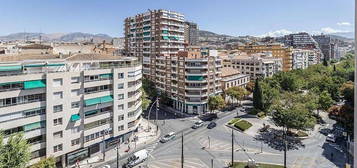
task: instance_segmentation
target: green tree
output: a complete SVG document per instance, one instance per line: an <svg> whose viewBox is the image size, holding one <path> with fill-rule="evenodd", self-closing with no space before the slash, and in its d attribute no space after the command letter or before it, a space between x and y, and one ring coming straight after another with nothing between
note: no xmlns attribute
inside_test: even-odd
<svg viewBox="0 0 357 168"><path fill-rule="evenodd" d="M42 159L38 162L31 166L29 167L32 168L56 168L56 162L54 157L47 157L49 158Z"/></svg>
<svg viewBox="0 0 357 168"><path fill-rule="evenodd" d="M157 91L155 87L155 83L146 78L143 78L142 82L142 86L148 96L148 97L152 98L156 98L157 96Z"/></svg>
<svg viewBox="0 0 357 168"><path fill-rule="evenodd" d="M248 82L246 86L246 90L250 92L251 94L253 92L255 83L253 81L249 81L251 82Z"/></svg>
<svg viewBox="0 0 357 168"><path fill-rule="evenodd" d="M327 67L328 66L328 62L326 58L324 58L323 61L323 65Z"/></svg>
<svg viewBox="0 0 357 168"><path fill-rule="evenodd" d="M262 107L264 108L260 109L266 112L269 112L269 110L274 101L279 97L279 90L273 87L272 87L266 83L262 83L260 84L261 86L263 103Z"/></svg>
<svg viewBox="0 0 357 168"><path fill-rule="evenodd" d="M151 102L151 101L148 97L147 93L146 92L142 87L141 89L142 93L141 97L142 103L142 110L145 111L146 111L149 106Z"/></svg>
<svg viewBox="0 0 357 168"><path fill-rule="evenodd" d="M160 97L160 99L159 103L162 104L169 106L173 105L172 104L172 101L168 94L169 93L164 92L162 93L161 93L159 97Z"/></svg>
<svg viewBox="0 0 357 168"><path fill-rule="evenodd" d="M14 134L10 136L6 144L5 143L1 149L1 158L2 160L0 161L3 165L4 168L21 168L26 167L26 165L30 159L30 146L24 138L23 134L19 133L20 134Z"/></svg>
<svg viewBox="0 0 357 168"><path fill-rule="evenodd" d="M215 112L213 111L218 110L224 108L225 104L225 102L223 98L221 97L223 96L218 95L216 96L210 96L208 100L208 105L211 112Z"/></svg>
<svg viewBox="0 0 357 168"><path fill-rule="evenodd" d="M253 104L254 108L262 111L263 109L263 96L262 89L260 84L260 80L258 79L256 79L253 92Z"/></svg>
<svg viewBox="0 0 357 168"><path fill-rule="evenodd" d="M320 94L318 102L319 108L317 108L325 111L326 111L330 108L333 103L333 101L330 95L327 91L324 91Z"/></svg>
<svg viewBox="0 0 357 168"><path fill-rule="evenodd" d="M316 123L316 119L311 112L309 112L304 104L297 101L298 96L291 96L291 93L288 93L283 95L283 96L279 101L275 101L272 107L272 119L274 123L278 126L284 127L288 130L292 128L295 129L301 130L302 129L312 128L315 124Z"/></svg>
<svg viewBox="0 0 357 168"><path fill-rule="evenodd" d="M349 81L345 83L340 87L339 91L340 89L341 96L343 96L343 97L347 102L348 103L353 104L354 100L354 83L351 81Z"/></svg>

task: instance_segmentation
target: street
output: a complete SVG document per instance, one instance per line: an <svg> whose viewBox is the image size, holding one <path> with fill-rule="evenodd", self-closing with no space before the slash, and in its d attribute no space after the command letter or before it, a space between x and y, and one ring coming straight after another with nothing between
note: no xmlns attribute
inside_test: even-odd
<svg viewBox="0 0 357 168"><path fill-rule="evenodd" d="M180 118L170 113L166 113L161 109L157 116L161 116L156 122L159 126L162 136L170 132L175 132L176 136L173 140L163 143L157 141L139 149L146 149L150 152L149 159L135 167L142 167L147 166L151 168L176 167L181 167L181 135L184 134L184 167L200 168L198 167L206 168L211 167L213 162L213 167L224 167L231 162L231 129L224 125L238 114L234 111L230 112L223 112L219 114L219 119L216 119L217 127L210 129L206 128L209 122L204 122L204 126L197 129L192 129L191 127L197 119L197 117ZM294 150L287 151L287 164L292 168L303 168L307 167L312 168L317 167L322 168L343 167L345 160L343 153L335 148L336 144L332 144L325 141L326 137L322 134L318 132L313 136L301 142L305 145ZM257 140L253 137L244 133L238 131L234 131L234 161L245 161L252 159L259 163L266 163L283 164L283 151L273 149L267 144ZM325 128L331 128L334 122L328 118ZM116 168L116 160L106 163ZM121 158L119 163L124 164L127 158ZM333 152L335 159L331 160L330 155ZM149 119L154 119L154 112ZM241 113L240 118L247 114Z"/></svg>

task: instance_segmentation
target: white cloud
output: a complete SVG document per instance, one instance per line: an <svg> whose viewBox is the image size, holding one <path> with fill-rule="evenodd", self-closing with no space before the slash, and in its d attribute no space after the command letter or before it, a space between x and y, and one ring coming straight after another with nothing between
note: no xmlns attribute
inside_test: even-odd
<svg viewBox="0 0 357 168"><path fill-rule="evenodd" d="M264 37L268 36L273 37L277 37L287 35L293 33L293 32L286 29L279 29L281 30L271 31L273 32L268 32L262 35L260 35L260 37Z"/></svg>
<svg viewBox="0 0 357 168"><path fill-rule="evenodd" d="M348 31L336 29L334 29L330 27L324 27L326 28L321 28L321 31L319 32L328 34L335 33L348 32Z"/></svg>
<svg viewBox="0 0 357 168"><path fill-rule="evenodd" d="M338 22L337 25L340 26L351 26L352 24L348 22Z"/></svg>

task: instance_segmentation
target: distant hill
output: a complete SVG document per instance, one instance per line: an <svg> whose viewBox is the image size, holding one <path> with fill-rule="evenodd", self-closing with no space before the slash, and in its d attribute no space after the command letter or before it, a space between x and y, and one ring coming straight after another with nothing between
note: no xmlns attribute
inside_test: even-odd
<svg viewBox="0 0 357 168"><path fill-rule="evenodd" d="M101 42L104 40L108 42L109 42L113 39L109 35L103 34L94 34L78 32L73 32L75 33L53 33L49 34L39 33L18 33L10 34L6 36L0 36L0 40L3 41L21 41L26 40L37 41L41 38L42 41L55 42L76 42L91 41L92 38L94 43L95 41L96 43Z"/></svg>
<svg viewBox="0 0 357 168"><path fill-rule="evenodd" d="M335 36L339 36L343 38L347 38L344 40L353 39L355 38L355 36L354 32L342 32L338 33L333 33L328 35Z"/></svg>

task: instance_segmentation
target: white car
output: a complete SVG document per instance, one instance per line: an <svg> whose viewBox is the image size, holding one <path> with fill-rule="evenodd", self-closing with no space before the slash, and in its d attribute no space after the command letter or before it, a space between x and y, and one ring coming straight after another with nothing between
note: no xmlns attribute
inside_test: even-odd
<svg viewBox="0 0 357 168"><path fill-rule="evenodd" d="M194 129L198 129L196 128L202 127L204 122L200 120L196 122L195 122L193 126L191 127Z"/></svg>
<svg viewBox="0 0 357 168"><path fill-rule="evenodd" d="M335 138L334 134L328 134L326 138L326 141L329 141L335 143L336 138Z"/></svg>
<svg viewBox="0 0 357 168"><path fill-rule="evenodd" d="M110 165L105 165L101 168L111 168Z"/></svg>
<svg viewBox="0 0 357 168"><path fill-rule="evenodd" d="M175 132L171 132L161 138L160 141L160 142L164 143L170 141L170 140L175 138L176 134L175 136Z"/></svg>

